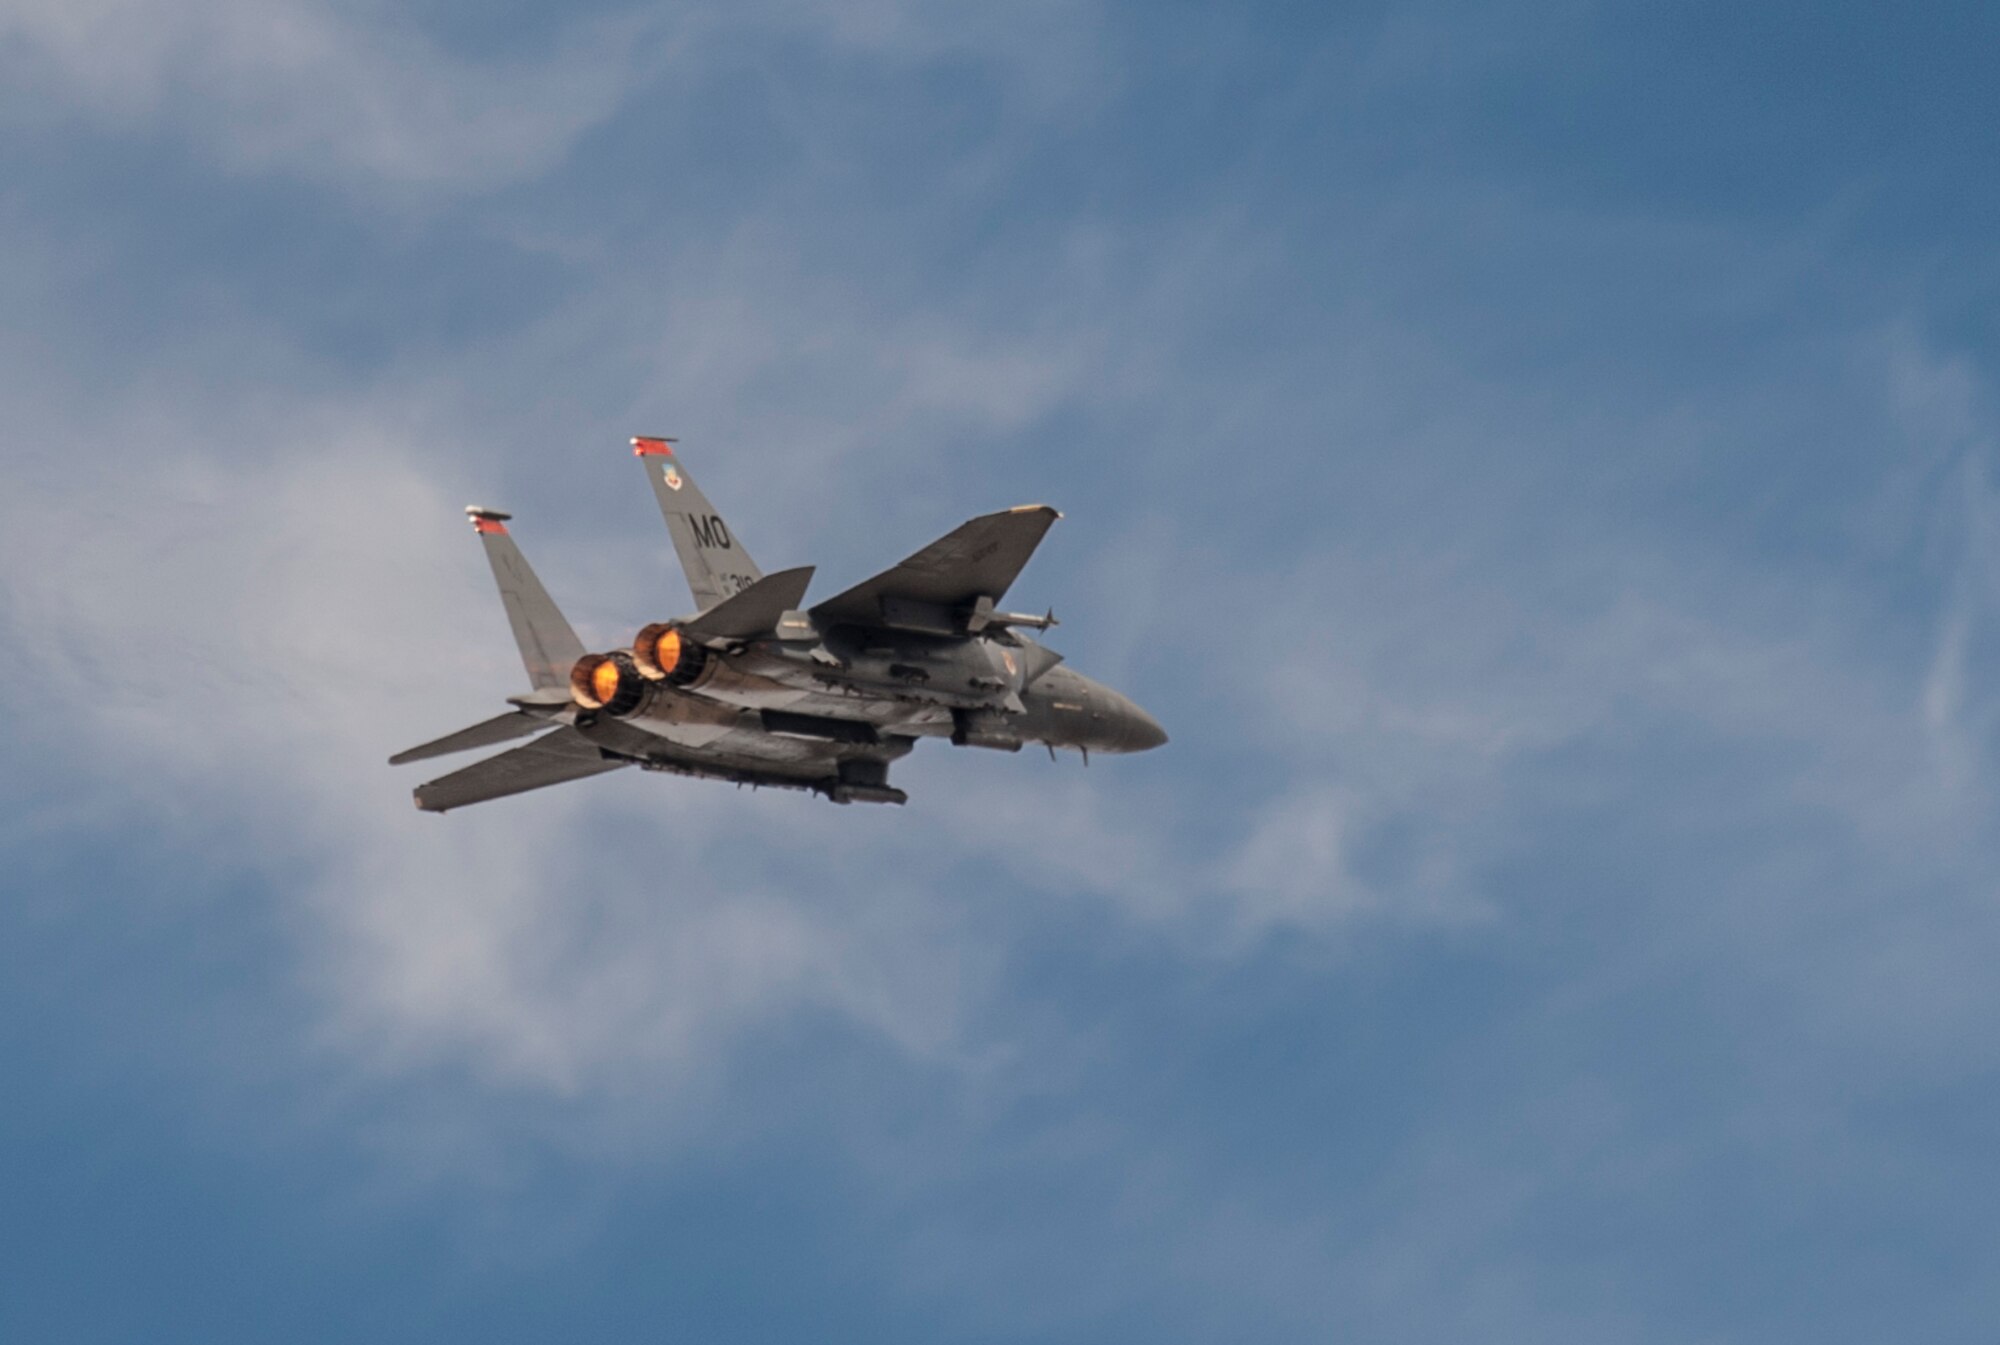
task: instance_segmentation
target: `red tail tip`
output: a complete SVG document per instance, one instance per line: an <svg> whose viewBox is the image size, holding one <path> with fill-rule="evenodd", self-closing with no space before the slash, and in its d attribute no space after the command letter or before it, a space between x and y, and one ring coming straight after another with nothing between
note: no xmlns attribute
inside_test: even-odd
<svg viewBox="0 0 2000 1345"><path fill-rule="evenodd" d="M673 456L670 445L677 441L671 438L659 437L635 436L630 440L635 456Z"/></svg>
<svg viewBox="0 0 2000 1345"><path fill-rule="evenodd" d="M480 534L507 534L507 529L503 523L495 519L480 517L475 517L472 522L476 532Z"/></svg>

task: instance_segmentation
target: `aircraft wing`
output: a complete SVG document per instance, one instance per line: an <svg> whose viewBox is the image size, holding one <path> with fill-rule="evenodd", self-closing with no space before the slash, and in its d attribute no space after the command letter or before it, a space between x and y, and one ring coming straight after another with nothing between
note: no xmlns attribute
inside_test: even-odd
<svg viewBox="0 0 2000 1345"><path fill-rule="evenodd" d="M608 758L572 728L565 728L417 787L413 794L419 809L442 813L454 808L611 771L628 764L624 759Z"/></svg>
<svg viewBox="0 0 2000 1345"><path fill-rule="evenodd" d="M698 639L712 638L745 639L771 632L786 611L795 609L802 600L814 573L813 567L807 566L761 577L747 588L725 599L686 624L688 633Z"/></svg>
<svg viewBox="0 0 2000 1345"><path fill-rule="evenodd" d="M1060 514L1047 505L1029 505L975 518L886 571L812 608L812 614L821 627L832 624L879 625L885 622L884 602L914 604L933 609L954 609L972 604L982 595L998 603Z"/></svg>

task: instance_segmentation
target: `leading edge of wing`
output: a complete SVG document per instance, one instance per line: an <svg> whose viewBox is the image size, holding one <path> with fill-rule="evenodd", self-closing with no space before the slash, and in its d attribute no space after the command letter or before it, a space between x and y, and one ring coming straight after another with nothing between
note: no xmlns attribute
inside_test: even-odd
<svg viewBox="0 0 2000 1345"><path fill-rule="evenodd" d="M1000 601L1061 513L1046 505L1026 505L974 518L889 569L813 607L812 614L820 623L876 624L882 620L881 599L894 598L953 607L972 604L981 596Z"/></svg>
<svg viewBox="0 0 2000 1345"><path fill-rule="evenodd" d="M696 638L744 639L765 634L773 630L785 612L796 609L801 602L814 574L814 567L806 566L767 575L686 623L686 631Z"/></svg>

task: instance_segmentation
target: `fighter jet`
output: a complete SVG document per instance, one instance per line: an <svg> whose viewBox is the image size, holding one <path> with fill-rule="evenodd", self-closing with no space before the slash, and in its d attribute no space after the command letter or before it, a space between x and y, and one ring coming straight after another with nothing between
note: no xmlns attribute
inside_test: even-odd
<svg viewBox="0 0 2000 1345"><path fill-rule="evenodd" d="M530 737L534 740L417 787L416 807L434 813L632 766L645 770L814 792L836 803L905 803L908 795L888 782L889 767L923 738L1014 753L1029 742L1099 754L1145 751L1168 741L1163 728L1130 699L1064 665L1061 656L1026 633L1046 633L1056 618L1000 610L999 604L1059 514L1047 505L1025 505L972 519L884 572L811 606L803 605L813 567L763 574L688 473L668 438L638 437L630 441L657 499L698 611L644 625L627 648L588 653L508 533L509 514L476 506L465 510L486 551L530 684L506 713L389 758L394 766Z"/></svg>

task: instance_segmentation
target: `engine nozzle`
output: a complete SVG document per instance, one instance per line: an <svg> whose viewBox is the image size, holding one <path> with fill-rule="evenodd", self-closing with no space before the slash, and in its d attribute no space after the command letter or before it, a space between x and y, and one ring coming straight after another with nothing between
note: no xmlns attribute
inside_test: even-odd
<svg viewBox="0 0 2000 1345"><path fill-rule="evenodd" d="M707 667L708 653L704 648L686 637L678 623L662 622L646 626L638 634L632 647L632 660L641 675L649 680L664 681L683 686L693 683Z"/></svg>
<svg viewBox="0 0 2000 1345"><path fill-rule="evenodd" d="M615 716L624 715L638 706L645 693L645 682L630 656L621 651L607 654L589 654L578 660L572 669L570 680L571 693L576 702L585 709L600 710Z"/></svg>

